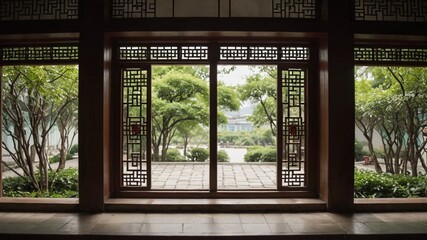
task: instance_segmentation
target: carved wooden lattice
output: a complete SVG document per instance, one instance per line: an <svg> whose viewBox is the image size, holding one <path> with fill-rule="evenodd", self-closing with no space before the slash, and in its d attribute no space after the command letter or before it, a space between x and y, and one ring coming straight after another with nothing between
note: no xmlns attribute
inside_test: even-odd
<svg viewBox="0 0 427 240"><path fill-rule="evenodd" d="M305 158L304 154L305 144L305 95L306 71L303 69L284 69L282 73L281 85L282 91L283 123L282 128L283 143L282 164L282 184L286 187L300 187L305 186L306 182L305 175Z"/></svg>
<svg viewBox="0 0 427 240"><path fill-rule="evenodd" d="M282 60L297 61L306 61L310 59L310 55L309 48L307 47L282 47L282 54L281 58Z"/></svg>
<svg viewBox="0 0 427 240"><path fill-rule="evenodd" d="M111 15L113 19L136 18L148 18L165 17L169 18L184 17L215 17L219 18L240 17L257 17L295 19L313 19L317 18L318 0L274 0L270 1L266 0L113 0Z"/></svg>
<svg viewBox="0 0 427 240"><path fill-rule="evenodd" d="M112 18L139 18L156 17L156 0L112 0Z"/></svg>
<svg viewBox="0 0 427 240"><path fill-rule="evenodd" d="M59 46L51 45L49 46L8 46L0 47L0 60L5 64L17 62L28 61L34 61L38 62L47 61L69 61L78 60L79 56L79 51L78 46L74 45Z"/></svg>
<svg viewBox="0 0 427 240"><path fill-rule="evenodd" d="M128 61L137 60L142 61L146 60L157 61L180 60L184 61L199 60L208 60L208 46L192 45L189 46L124 46L119 48L119 59Z"/></svg>
<svg viewBox="0 0 427 240"><path fill-rule="evenodd" d="M354 47L354 57L356 63L373 63L377 62L378 63L382 62L395 63L427 63L427 48L390 48L384 47L386 48L376 47Z"/></svg>
<svg viewBox="0 0 427 240"><path fill-rule="evenodd" d="M220 60L235 61L240 61L244 60L251 61L274 61L278 60L289 61L309 61L309 47L283 47L261 46L220 46Z"/></svg>
<svg viewBox="0 0 427 240"><path fill-rule="evenodd" d="M150 140L147 136L149 126L149 122L147 108L148 104L147 100L149 75L148 77L148 70L137 68L127 68L122 71L122 77L123 105L122 109L123 113L122 131L123 137L122 182L123 186L128 187L149 187L149 181L150 181L148 172L149 164L148 160L149 154L149 149L148 145Z"/></svg>
<svg viewBox="0 0 427 240"><path fill-rule="evenodd" d="M316 18L316 1L318 0L273 0L273 17L288 18L313 19Z"/></svg>
<svg viewBox="0 0 427 240"><path fill-rule="evenodd" d="M427 22L427 1L423 0L355 0L354 8L355 16L355 20L362 21L389 21L412 22Z"/></svg>
<svg viewBox="0 0 427 240"><path fill-rule="evenodd" d="M0 0L0 21L34 20L70 20L79 18L79 0Z"/></svg>

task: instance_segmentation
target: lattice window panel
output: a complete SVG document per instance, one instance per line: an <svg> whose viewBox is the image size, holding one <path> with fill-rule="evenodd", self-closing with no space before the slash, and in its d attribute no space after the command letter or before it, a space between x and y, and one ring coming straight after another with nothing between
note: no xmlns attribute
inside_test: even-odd
<svg viewBox="0 0 427 240"><path fill-rule="evenodd" d="M427 63L427 48L417 48L419 49L411 48L387 48L365 47L354 47L354 54L355 62L382 62L405 63Z"/></svg>
<svg viewBox="0 0 427 240"><path fill-rule="evenodd" d="M120 47L119 50L119 59L122 60L147 60L149 56L149 52L148 47L130 46L128 47Z"/></svg>
<svg viewBox="0 0 427 240"><path fill-rule="evenodd" d="M184 60L207 60L208 58L208 47L206 46L183 46L181 49L181 59Z"/></svg>
<svg viewBox="0 0 427 240"><path fill-rule="evenodd" d="M283 47L257 46L248 46L250 47L242 46L220 46L220 60L235 61L249 60L252 61L272 61L276 60L293 61L309 61L309 47Z"/></svg>
<svg viewBox="0 0 427 240"><path fill-rule="evenodd" d="M150 179L149 178L148 167L149 143L150 139L147 135L149 124L147 116L147 110L148 104L147 100L149 75L148 77L148 70L137 68L127 68L122 71L122 83L123 99L122 103L123 119L122 125L123 129L122 133L123 135L122 184L125 187L148 187Z"/></svg>
<svg viewBox="0 0 427 240"><path fill-rule="evenodd" d="M277 60L278 58L278 52L277 47L249 47L249 59L252 60Z"/></svg>
<svg viewBox="0 0 427 240"><path fill-rule="evenodd" d="M286 18L313 19L317 18L317 0L273 0L273 17Z"/></svg>
<svg viewBox="0 0 427 240"><path fill-rule="evenodd" d="M224 47L220 47L220 59L223 60L247 60L248 58L248 47L234 46L222 46Z"/></svg>
<svg viewBox="0 0 427 240"><path fill-rule="evenodd" d="M355 20L360 21L388 21L411 22L427 22L427 1L423 0L355 0L354 8Z"/></svg>
<svg viewBox="0 0 427 240"><path fill-rule="evenodd" d="M296 19L315 19L318 15L318 0L249 0L181 0L112 0L111 7L111 15L113 19L148 18L164 17L168 18L191 17L215 17L219 18L246 17L252 17Z"/></svg>
<svg viewBox="0 0 427 240"><path fill-rule="evenodd" d="M71 20L79 18L79 0L0 0L0 21L9 21L32 20Z"/></svg>
<svg viewBox="0 0 427 240"><path fill-rule="evenodd" d="M0 47L0 60L3 62L35 61L61 61L74 60L78 60L79 56L79 51L78 46L9 46L4 47Z"/></svg>
<svg viewBox="0 0 427 240"><path fill-rule="evenodd" d="M148 61L146 60L157 61L162 61L181 60L186 61L203 60L207 60L209 55L209 48L206 46L191 45L193 46L125 46L119 47L119 60L123 60L128 61L137 60Z"/></svg>
<svg viewBox="0 0 427 240"><path fill-rule="evenodd" d="M117 19L122 18L141 18L156 17L156 0L112 0L112 17Z"/></svg>
<svg viewBox="0 0 427 240"><path fill-rule="evenodd" d="M282 47L282 54L281 58L282 60L297 61L306 61L310 60L310 55L309 48L307 47Z"/></svg>
<svg viewBox="0 0 427 240"><path fill-rule="evenodd" d="M282 129L283 142L282 165L282 184L286 187L302 187L306 185L305 170L305 156L304 152L305 148L305 89L307 73L304 69L286 69L282 71L281 87L282 91L283 122Z"/></svg>

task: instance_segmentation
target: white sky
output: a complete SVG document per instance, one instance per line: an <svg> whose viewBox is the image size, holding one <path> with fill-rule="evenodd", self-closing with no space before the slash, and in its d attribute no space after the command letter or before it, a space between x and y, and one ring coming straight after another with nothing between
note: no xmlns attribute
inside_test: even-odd
<svg viewBox="0 0 427 240"><path fill-rule="evenodd" d="M254 73L250 70L250 66L244 65L241 66L236 66L235 70L231 72L228 74L218 74L218 80L223 82L228 86L234 86L244 84L246 80L246 77ZM221 71L222 69L231 67L231 65L219 65L217 70Z"/></svg>

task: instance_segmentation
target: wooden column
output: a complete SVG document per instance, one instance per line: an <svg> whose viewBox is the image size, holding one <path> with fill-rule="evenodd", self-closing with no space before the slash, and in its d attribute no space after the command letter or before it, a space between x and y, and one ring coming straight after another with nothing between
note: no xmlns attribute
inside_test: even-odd
<svg viewBox="0 0 427 240"><path fill-rule="evenodd" d="M108 169L106 169L109 159L109 83L108 74L104 73L104 54L108 50L104 41L104 21L106 8L109 1L99 0L93 0L91 1L81 1L81 30L80 34L79 103L79 164L80 208L82 211L97 212L103 211L105 197L109 195L107 178L108 180Z"/></svg>
<svg viewBox="0 0 427 240"><path fill-rule="evenodd" d="M352 0L328 0L328 7L327 18L328 24L328 38L321 40L320 55L320 148L320 195L327 203L328 210L335 212L352 212L353 204L354 177L354 80L353 43L352 21L350 13L352 6Z"/></svg>

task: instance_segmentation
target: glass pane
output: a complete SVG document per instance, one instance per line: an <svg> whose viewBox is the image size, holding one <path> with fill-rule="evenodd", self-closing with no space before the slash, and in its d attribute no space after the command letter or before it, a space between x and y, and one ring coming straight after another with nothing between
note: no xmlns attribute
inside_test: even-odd
<svg viewBox="0 0 427 240"><path fill-rule="evenodd" d="M152 107L152 174L153 178L152 189L184 190L209 190L209 70L209 66L171 65L164 66L153 66Z"/></svg>
<svg viewBox="0 0 427 240"><path fill-rule="evenodd" d="M10 66L2 68L2 95L3 99L2 114L2 158L3 196L8 197L48 197L71 198L78 197L78 66Z"/></svg>
<svg viewBox="0 0 427 240"><path fill-rule="evenodd" d="M427 168L426 162L427 156L427 100L426 96L427 88L427 68L417 67L379 67L357 66L355 70L355 176L355 198L403 198L426 197L427 180L426 176Z"/></svg>
<svg viewBox="0 0 427 240"><path fill-rule="evenodd" d="M276 126L277 106L277 67L260 65L255 66L239 65L224 65L219 67L218 76L218 189L256 190L263 189L276 189L277 169L276 164L277 160L276 137L277 130Z"/></svg>

